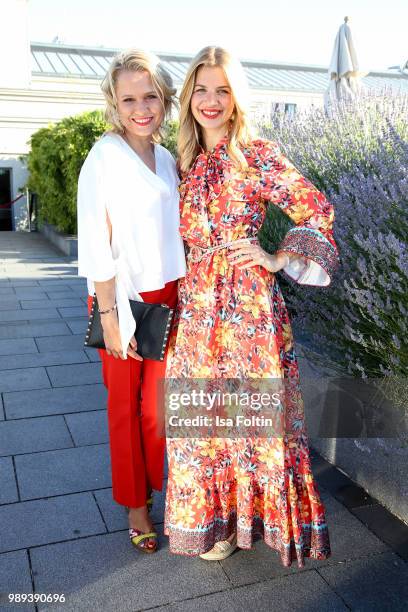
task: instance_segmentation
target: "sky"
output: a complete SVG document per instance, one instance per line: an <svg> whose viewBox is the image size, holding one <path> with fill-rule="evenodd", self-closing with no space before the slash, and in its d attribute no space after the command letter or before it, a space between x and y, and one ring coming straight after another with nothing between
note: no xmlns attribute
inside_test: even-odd
<svg viewBox="0 0 408 612"><path fill-rule="evenodd" d="M199 2L183 0L29 0L30 40L37 42L51 42L57 37L61 42L86 46L100 46L116 48L137 47L156 52L196 53L204 46L216 44L224 47L241 59L248 59L328 66L336 34L346 15L350 17L350 25L361 70L385 69L391 66L400 65L408 60L408 0L278 0L206 0Z"/></svg>

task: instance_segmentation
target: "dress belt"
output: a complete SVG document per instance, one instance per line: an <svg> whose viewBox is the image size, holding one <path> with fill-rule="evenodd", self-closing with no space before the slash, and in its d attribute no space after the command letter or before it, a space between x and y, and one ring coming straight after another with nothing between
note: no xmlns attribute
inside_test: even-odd
<svg viewBox="0 0 408 612"><path fill-rule="evenodd" d="M258 241L257 237L252 237L248 238L244 238L220 244L213 247L202 247L198 245L193 245L190 249L187 257L192 263L196 263L218 251L229 248L231 246L241 243L256 242Z"/></svg>

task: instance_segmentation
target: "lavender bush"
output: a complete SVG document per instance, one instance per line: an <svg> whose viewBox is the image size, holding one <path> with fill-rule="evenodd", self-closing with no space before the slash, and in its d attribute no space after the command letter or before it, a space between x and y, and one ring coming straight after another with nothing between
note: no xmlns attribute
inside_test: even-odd
<svg viewBox="0 0 408 612"><path fill-rule="evenodd" d="M408 96L392 96L385 94L363 97L357 103L333 107L329 112L314 109L291 118L278 114L273 116L269 125L260 126L260 134L278 142L286 155L328 198L336 206L335 237L341 254L341 266L331 286L325 289L300 287L286 280L285 296L297 326L310 332L321 353L333 359L349 374L366 377L389 375L406 375L408 370L407 338L408 334L408 255L406 246L408 231ZM276 248L288 224L279 211L271 210L263 229L263 239L268 248Z"/></svg>

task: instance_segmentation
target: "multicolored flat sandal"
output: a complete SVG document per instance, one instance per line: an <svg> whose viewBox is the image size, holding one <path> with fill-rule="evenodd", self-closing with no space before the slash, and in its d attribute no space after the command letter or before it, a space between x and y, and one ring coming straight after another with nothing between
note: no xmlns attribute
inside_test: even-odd
<svg viewBox="0 0 408 612"><path fill-rule="evenodd" d="M140 551L149 554L151 554L158 551L157 539L158 535L154 532L144 533L141 531L136 529L130 528L129 531L129 536L132 544ZM154 542L148 541L152 539L156 540Z"/></svg>

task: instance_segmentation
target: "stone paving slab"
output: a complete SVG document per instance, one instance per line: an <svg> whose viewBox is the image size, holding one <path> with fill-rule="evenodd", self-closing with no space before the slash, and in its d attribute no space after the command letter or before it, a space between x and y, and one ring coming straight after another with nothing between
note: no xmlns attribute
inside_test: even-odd
<svg viewBox="0 0 408 612"><path fill-rule="evenodd" d="M56 343L55 336L72 335L72 334L68 326L61 319L61 322L52 323L44 322L35 323L28 324L24 323L20 324L12 323L0 325L0 339L8 339L29 338L46 336L53 337L55 343Z"/></svg>
<svg viewBox="0 0 408 612"><path fill-rule="evenodd" d="M379 503L374 503L370 505L359 507L354 507L351 511L357 518L383 541L392 548L393 551L406 561L408 561L408 526L400 521L397 521L392 513Z"/></svg>
<svg viewBox="0 0 408 612"><path fill-rule="evenodd" d="M116 503L112 497L112 487L95 491L93 492L106 525L109 532L113 532L127 529L128 525L127 514L123 506Z"/></svg>
<svg viewBox="0 0 408 612"><path fill-rule="evenodd" d="M23 354L33 354L38 352L36 344L33 338L20 338L22 339L0 340L0 356L6 355L11 356Z"/></svg>
<svg viewBox="0 0 408 612"><path fill-rule="evenodd" d="M94 385L82 385L70 388L69 394L65 388L55 388L40 390L6 393L3 397L6 416L9 419L17 419L29 417L42 416L80 412L90 410L104 409L106 404L106 392L105 387L101 384Z"/></svg>
<svg viewBox="0 0 408 612"><path fill-rule="evenodd" d="M94 494L108 529L110 532L126 529L128 528L128 523L127 514L122 505L116 503L112 497L112 488L99 490L94 492ZM150 515L154 524L160 524L164 522L164 512L167 482L165 479L162 492L154 491L153 496L154 497L153 508Z"/></svg>
<svg viewBox="0 0 408 612"><path fill-rule="evenodd" d="M339 502L328 493L323 491L321 497L327 511L330 536L333 541L333 548L332 555L329 561L334 562L356 558L362 554L369 555L389 550L388 546L373 534Z"/></svg>
<svg viewBox="0 0 408 612"><path fill-rule="evenodd" d="M6 297L0 296L0 311L6 311L16 309L16 310L21 309L21 305L20 302L17 297ZM44 301L41 306L44 307Z"/></svg>
<svg viewBox="0 0 408 612"><path fill-rule="evenodd" d="M27 550L20 550L15 552L4 553L0 555L0 593L32 593L32 585L28 555ZM31 604L17 605L7 605L3 603L9 599L0 600L0 608L2 612L15 611L19 609L26 611L35 611L35 606Z"/></svg>
<svg viewBox="0 0 408 612"><path fill-rule="evenodd" d="M0 286L0 297L7 296L7 297L14 296L15 298L16 294L12 285L10 284L9 286L1 285ZM1 280L0 283L2 282Z"/></svg>
<svg viewBox="0 0 408 612"><path fill-rule="evenodd" d="M89 360L86 354L83 350L73 351L60 351L62 350L45 353L12 355L4 356L0 356L0 370L11 370L17 368L30 368L44 366L69 365L83 363L89 363Z"/></svg>
<svg viewBox="0 0 408 612"><path fill-rule="evenodd" d="M64 299L46 300L21 300L20 302L22 309L41 309L45 306L54 308L75 307L79 307L83 306L83 302L80 298L73 296L73 297ZM0 309L1 307L1 302L0 303Z"/></svg>
<svg viewBox="0 0 408 612"><path fill-rule="evenodd" d="M221 563L232 584L240 586L259 580L265 580L276 577L316 568L316 569L366 555L374 555L389 550L387 546L371 533L340 504L330 496L322 493L322 498L326 508L326 517L329 527L329 531L332 550L332 556L325 561L306 558L304 568L299 569L295 560L289 568L282 566L278 552L267 546L262 540L258 540L251 550L238 550L230 557ZM245 572L242 572L243 562L245 566Z"/></svg>
<svg viewBox="0 0 408 612"><path fill-rule="evenodd" d="M314 570L300 574L283 577L240 588L213 593L203 597L179 601L155 608L159 611L202 612L246 612L250 611L263 612L277 611L282 612L342 612L348 610L340 598Z"/></svg>
<svg viewBox="0 0 408 612"><path fill-rule="evenodd" d="M2 371L0 373L0 392L7 392L19 390L37 389L51 387L50 382L45 369L40 367L34 368L22 369L17 369Z"/></svg>
<svg viewBox="0 0 408 612"><path fill-rule="evenodd" d="M63 350L69 351L74 350L80 350L84 349L84 343L85 335L73 335L69 332L70 335L62 336L58 337L58 339L52 336L48 337L36 337L35 341L39 351L42 352L49 352Z"/></svg>
<svg viewBox="0 0 408 612"><path fill-rule="evenodd" d="M18 286L14 281L13 284L15 293L19 299L29 300L32 299L37 300L42 298L45 299L47 295L44 289L38 286Z"/></svg>
<svg viewBox="0 0 408 612"><path fill-rule="evenodd" d="M66 322L68 326L73 334L82 334L84 337L87 329L88 320L87 316L81 319L72 319L74 320L65 319Z"/></svg>
<svg viewBox="0 0 408 612"><path fill-rule="evenodd" d="M87 316L87 309L84 303L79 307L58 308L58 311L61 317L63 318L80 317Z"/></svg>
<svg viewBox="0 0 408 612"><path fill-rule="evenodd" d="M51 289L47 287L48 288L43 288L46 293L46 297L50 299L50 300L73 299L78 299L78 296L72 290L72 289L67 290Z"/></svg>
<svg viewBox="0 0 408 612"><path fill-rule="evenodd" d="M107 532L94 499L91 493L82 493L74 495L67 495L45 499L6 505L0 507L0 551L4 552L57 542ZM64 563L59 559L59 565L63 567Z"/></svg>
<svg viewBox="0 0 408 612"><path fill-rule="evenodd" d="M221 563L226 573L234 586L242 586L258 580L267 580L275 576L282 576L312 569L318 569L331 565L335 565L349 559L357 558L363 555L373 555L389 550L387 546L372 534L356 519L346 510L341 511L336 501L333 505L335 512L327 497L325 500L327 519L333 556L326 560L305 559L305 568L299 568L295 560L290 567L283 567L278 552L270 548L261 540L256 541L251 550L239 550ZM245 564L245 572L242 571L243 563Z"/></svg>
<svg viewBox="0 0 408 612"><path fill-rule="evenodd" d="M106 443L109 442L106 410L98 410L66 415L65 418L73 439L76 446L82 446Z"/></svg>
<svg viewBox="0 0 408 612"><path fill-rule="evenodd" d="M87 287L83 288L78 286L75 290L75 288L72 288L72 290L74 294L77 299L85 300L87 303L88 293Z"/></svg>
<svg viewBox="0 0 408 612"><path fill-rule="evenodd" d="M66 281L62 279L57 279L59 280L41 280L39 281L39 285L47 290L51 289L54 290L54 289L59 291L62 290L70 290L71 288L69 284L72 281Z"/></svg>
<svg viewBox="0 0 408 612"><path fill-rule="evenodd" d="M77 287L87 287L87 281L85 277L79 276L75 274L69 279L68 283L70 286ZM73 269L77 270L77 261L76 259L73 263Z"/></svg>
<svg viewBox="0 0 408 612"><path fill-rule="evenodd" d="M13 463L11 457L0 457L0 504L6 504L18 501L18 494L14 471ZM1 591L1 585L0 587L0 593Z"/></svg>
<svg viewBox="0 0 408 612"><path fill-rule="evenodd" d="M41 277L45 280L59 280L63 279L67 276L71 276L76 268L73 264L68 261L61 261L57 264L51 266L46 262L32 262L27 263L27 268L28 274L36 276L39 281Z"/></svg>
<svg viewBox="0 0 408 612"><path fill-rule="evenodd" d="M39 287L39 282L33 279L18 279L10 280L9 278L0 280L0 288L12 288L13 295L16 295L14 288L31 287Z"/></svg>
<svg viewBox="0 0 408 612"><path fill-rule="evenodd" d="M44 452L40 452L29 455L20 455L15 458L16 469L21 499L25 500L86 491L110 487L111 482L109 448L107 444L80 447Z"/></svg>
<svg viewBox="0 0 408 612"><path fill-rule="evenodd" d="M36 452L65 448L74 446L63 416L48 416L42 417L25 419L11 420L4 421L0 423L0 456L21 455Z"/></svg>
<svg viewBox="0 0 408 612"><path fill-rule="evenodd" d="M97 350L93 348L85 348L84 350L88 357L91 362L99 362L102 360L101 359Z"/></svg>
<svg viewBox="0 0 408 612"><path fill-rule="evenodd" d="M83 364L62 366L55 366L47 367L47 372L53 387L74 386L84 384L88 384L99 383L101 380L101 367L99 363L88 363Z"/></svg>
<svg viewBox="0 0 408 612"><path fill-rule="evenodd" d="M401 560L398 556L392 553L386 553L320 569L319 572L326 582L335 590L340 593L346 604L354 611L381 612L406 612L408 605L408 565Z"/></svg>
<svg viewBox="0 0 408 612"><path fill-rule="evenodd" d="M71 289L75 292L79 293L79 294L84 292L86 293L88 292L86 280L84 283L83 279L79 279L74 277L68 283Z"/></svg>
<svg viewBox="0 0 408 612"><path fill-rule="evenodd" d="M42 310L38 309L22 310L23 309L7 310L0 310L0 322L17 321L28 321L41 320L60 319L61 317L58 310L55 308L43 308Z"/></svg>
<svg viewBox="0 0 408 612"><path fill-rule="evenodd" d="M230 584L218 564L206 563L180 556L169 555L167 547L167 538L159 537L161 549L154 555L139 554L129 543L126 531L33 549L31 553L32 566L35 573L35 585L38 592L58 592L63 584L67 598L66 603L53 607L53 610L70 611L76 612L94 610L122 612L145 609L172 601L193 597L228 588Z"/></svg>
<svg viewBox="0 0 408 612"><path fill-rule="evenodd" d="M8 270L8 278L13 282L19 280L26 280L27 278L36 277L43 275L43 269L37 268L28 267L24 269L18 268L13 269L15 270ZM57 277L58 273L47 272L47 276L52 278Z"/></svg>

